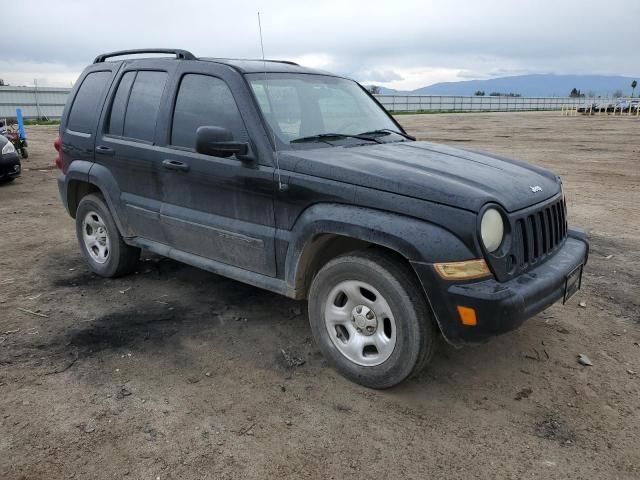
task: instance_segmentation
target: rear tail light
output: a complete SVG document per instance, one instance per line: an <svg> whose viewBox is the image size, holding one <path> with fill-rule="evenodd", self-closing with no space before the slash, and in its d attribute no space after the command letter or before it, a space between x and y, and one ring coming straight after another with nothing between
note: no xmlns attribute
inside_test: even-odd
<svg viewBox="0 0 640 480"><path fill-rule="evenodd" d="M63 170L63 156L61 139L59 135L58 135L55 140L54 142L54 146L57 152L57 154L55 160L55 164L58 169Z"/></svg>

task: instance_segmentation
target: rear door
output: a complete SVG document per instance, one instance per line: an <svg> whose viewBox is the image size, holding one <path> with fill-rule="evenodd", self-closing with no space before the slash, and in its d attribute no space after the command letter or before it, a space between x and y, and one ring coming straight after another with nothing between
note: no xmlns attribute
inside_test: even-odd
<svg viewBox="0 0 640 480"><path fill-rule="evenodd" d="M195 151L196 129L201 126L217 126L229 129L235 140L250 142L248 130L240 112L251 111L249 92L242 78L229 67L205 62L181 62L172 90L165 130L165 145L162 158L166 161L163 173L164 203L161 217L169 243L173 247L189 253L270 276L275 276L275 234L273 196L273 165L261 164L252 146L253 160L241 160L234 156L226 158L200 154Z"/></svg>
<svg viewBox="0 0 640 480"><path fill-rule="evenodd" d="M166 244L166 237L160 223L160 213L163 195L161 181L162 158L156 145L156 128L161 104L164 100L165 88L178 63L174 60L146 60L126 62L119 74L111 95L102 123L96 146L96 163L105 166L114 178L120 192L120 206L126 217L126 236L137 236Z"/></svg>
<svg viewBox="0 0 640 480"><path fill-rule="evenodd" d="M95 138L98 120L104 105L106 95L115 74L121 63L103 63L88 67L76 84L77 86L70 95L61 122L61 130L62 148L66 162L81 160L92 162L94 157Z"/></svg>

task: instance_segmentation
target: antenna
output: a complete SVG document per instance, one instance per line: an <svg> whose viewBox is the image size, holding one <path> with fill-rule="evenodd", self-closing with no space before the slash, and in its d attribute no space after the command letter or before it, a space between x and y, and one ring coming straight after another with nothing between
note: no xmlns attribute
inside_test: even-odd
<svg viewBox="0 0 640 480"><path fill-rule="evenodd" d="M264 77L264 83L263 87L265 91L265 95L269 98L267 87L267 76L266 63L264 51L263 37L262 33L260 12L258 10L257 14L258 18L259 32L263 65ZM278 189L281 193L286 190L286 186L282 183L281 178L279 162L279 157L277 147L277 141L275 131L275 129L271 128L273 136L274 151L275 155L276 165L276 172L278 184Z"/></svg>

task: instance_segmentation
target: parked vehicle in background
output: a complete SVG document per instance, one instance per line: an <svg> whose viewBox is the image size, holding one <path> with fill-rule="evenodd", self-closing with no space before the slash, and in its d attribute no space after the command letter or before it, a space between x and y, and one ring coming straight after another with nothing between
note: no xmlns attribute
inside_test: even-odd
<svg viewBox="0 0 640 480"><path fill-rule="evenodd" d="M75 222L79 244L91 270L107 278L132 273L143 249L297 299L307 299L311 328L317 345L335 368L349 379L372 388L392 387L420 370L432 358L438 333L455 346L477 343L515 328L559 299L565 301L579 289L589 246L583 232L569 227L561 178L546 169L502 157L419 141L410 136L363 87L351 80L289 62L199 58L183 50L153 50L101 54L83 73L68 98L56 143L60 197ZM132 53L168 53L176 57L108 61Z"/></svg>
<svg viewBox="0 0 640 480"><path fill-rule="evenodd" d="M12 181L21 174L21 164L20 159L12 143L4 136L0 135L0 183L4 183Z"/></svg>
<svg viewBox="0 0 640 480"><path fill-rule="evenodd" d="M609 113L637 113L640 101L637 99L623 99L617 101L614 103L607 102L593 103L588 105L584 105L578 108L577 112L586 114Z"/></svg>
<svg viewBox="0 0 640 480"><path fill-rule="evenodd" d="M626 99L617 102L616 107L616 111L623 113L632 113L637 111L640 100Z"/></svg>
<svg viewBox="0 0 640 480"><path fill-rule="evenodd" d="M578 106L577 112L587 114L596 112L598 108L598 104L594 102L593 103L579 107Z"/></svg>
<svg viewBox="0 0 640 480"><path fill-rule="evenodd" d="M6 138L13 144L16 151L23 159L28 159L28 146L27 139L21 135L17 125L11 125L6 128Z"/></svg>

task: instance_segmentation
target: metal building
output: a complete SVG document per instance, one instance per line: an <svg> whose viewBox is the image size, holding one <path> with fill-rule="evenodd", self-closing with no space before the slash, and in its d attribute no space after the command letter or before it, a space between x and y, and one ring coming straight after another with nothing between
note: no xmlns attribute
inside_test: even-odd
<svg viewBox="0 0 640 480"><path fill-rule="evenodd" d="M35 87L0 86L0 118L13 118L16 114L16 108L22 108L23 114L25 118L35 118L44 117L56 119L61 117L65 102L71 88Z"/></svg>

